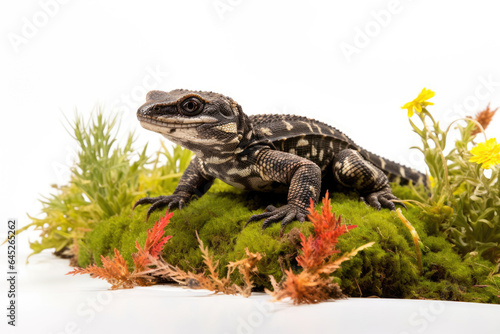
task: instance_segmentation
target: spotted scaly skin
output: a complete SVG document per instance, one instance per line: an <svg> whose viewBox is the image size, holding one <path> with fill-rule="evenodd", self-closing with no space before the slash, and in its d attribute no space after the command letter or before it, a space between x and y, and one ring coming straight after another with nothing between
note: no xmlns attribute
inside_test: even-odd
<svg viewBox="0 0 500 334"><path fill-rule="evenodd" d="M190 201L193 196L202 196L210 187L216 178L236 187L256 191L288 192L288 203L278 208L269 206L264 213L252 216L248 222L264 219L263 228L280 221L282 229L293 220L306 221L310 199L318 203L323 180L330 180L329 188L340 190L356 190L364 201L376 209L384 208L395 209L394 200L398 200L392 193L388 180L397 180L401 183L425 183L425 175L416 171L365 151L344 134L331 126L309 118L290 115L256 115L248 117L234 100L223 95L211 92L194 91L178 89L170 92L152 91L147 94L146 103L139 108L137 115L142 127L161 134L171 141L193 151L196 155L182 176L177 187L172 195L141 199L133 205L151 204L148 214L167 205L169 209L181 208Z"/></svg>

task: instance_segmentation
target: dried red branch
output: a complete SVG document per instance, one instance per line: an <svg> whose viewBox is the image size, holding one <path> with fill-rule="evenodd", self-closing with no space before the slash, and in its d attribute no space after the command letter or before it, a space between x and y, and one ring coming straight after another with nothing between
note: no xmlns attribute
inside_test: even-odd
<svg viewBox="0 0 500 334"><path fill-rule="evenodd" d="M488 126L498 109L498 107L494 109L490 109L490 105L488 103L488 106L482 111L476 114L474 118L482 127L484 131ZM475 127L474 131L473 129L472 135L478 134L478 133L482 131L478 128L480 127Z"/></svg>
<svg viewBox="0 0 500 334"><path fill-rule="evenodd" d="M250 296L253 285L252 275L258 273L256 264L263 257L258 253L250 253L247 247L245 250L247 256L238 261L229 263L227 267L228 269L226 277L221 278L218 269L219 261L214 261L213 257L210 253L208 248L204 244L197 234L199 245L204 261L204 263L207 268L203 273L196 274L189 272L185 273L185 277L184 284L192 288L198 288L210 290L216 293L233 294L239 293L246 297ZM231 276L235 269L238 269L244 283L243 287L238 286L232 282Z"/></svg>
<svg viewBox="0 0 500 334"><path fill-rule="evenodd" d="M234 262L229 262L228 266L228 270L233 271L236 267L243 279L244 285L243 287L235 286L239 293L245 297L249 297L251 293L253 286L252 276L258 273L257 262L262 259L261 253L251 253L246 247L245 249L246 257L238 261Z"/></svg>
<svg viewBox="0 0 500 334"><path fill-rule="evenodd" d="M347 226L341 224L341 217L336 218L332 211L328 191L322 202L324 204L320 213L316 212L312 200L309 210L309 220L313 223L314 229L314 234L306 238L301 232L300 234L302 251L300 255L296 257L298 264L304 269L298 275L289 270L285 271L286 278L280 287L272 276L271 279L274 291L270 291L266 289L267 293L272 295L276 301L289 297L294 304L305 304L316 303L330 299L337 299L343 297L340 287L335 283L330 275L338 268L342 262L349 259L363 249L370 247L373 243L366 244L350 252L335 260L332 259L332 255L339 252L336 248L338 241L338 237L356 227L355 225Z"/></svg>
<svg viewBox="0 0 500 334"><path fill-rule="evenodd" d="M335 247L338 242L338 237L343 234L356 227L355 225L348 226L342 225L340 215L337 220L332 210L328 192L327 192L322 202L324 204L320 213L315 211L312 199L309 210L310 213L308 217L313 224L314 228L314 236L310 235L307 239L303 234L300 233L302 250L302 254L297 257L298 264L306 270L313 270L317 267L323 265L325 261L332 255L339 252Z"/></svg>
<svg viewBox="0 0 500 334"><path fill-rule="evenodd" d="M149 270L149 266L153 265L159 257L159 255L165 244L172 236L164 236L164 229L168 224L173 214L167 212L165 216L155 223L153 228L147 230L147 236L144 249L136 242L137 253L132 254L135 270L130 272L123 257L117 249L114 250L115 255L112 260L108 257L100 256L104 267L98 267L94 264L90 265L86 268L77 268L66 274L88 274L95 278L107 280L112 285L111 289L131 288L136 285L144 286L153 284L155 279L149 275L145 275L144 272Z"/></svg>
<svg viewBox="0 0 500 334"><path fill-rule="evenodd" d="M108 257L100 256L104 267L98 267L94 264L89 266L86 268L76 268L72 271L68 273L73 275L80 274L88 274L94 278L105 279L112 285L111 289L117 289L132 288L135 284L131 278L131 274L129 271L125 261L119 251L115 248L115 256L112 260Z"/></svg>
<svg viewBox="0 0 500 334"><path fill-rule="evenodd" d="M160 254L164 246L167 242L173 236L164 236L164 229L169 223L174 213L169 213L167 212L164 217L160 218L159 222L155 223L152 229L147 230L147 236L144 248L145 252L150 254L153 258L157 258ZM137 244L138 251L141 247Z"/></svg>
<svg viewBox="0 0 500 334"><path fill-rule="evenodd" d="M144 248L142 248L136 240L137 253L132 254L133 259L135 267L134 273L138 273L144 271L151 263L150 258L157 259L159 256L164 246L172 236L164 236L164 230L174 213L169 213L167 212L164 217L160 218L160 220L154 224L153 228L147 230L147 236Z"/></svg>

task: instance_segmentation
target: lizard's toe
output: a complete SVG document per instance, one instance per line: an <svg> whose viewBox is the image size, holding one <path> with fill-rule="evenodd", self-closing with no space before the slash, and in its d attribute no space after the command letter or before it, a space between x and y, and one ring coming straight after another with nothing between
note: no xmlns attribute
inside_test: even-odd
<svg viewBox="0 0 500 334"><path fill-rule="evenodd" d="M298 220L297 215L295 212L289 212L283 219L281 223L280 236L281 237L283 236L284 230L286 226L294 220Z"/></svg>
<svg viewBox="0 0 500 334"><path fill-rule="evenodd" d="M148 220L150 216L155 210L160 209L168 205L169 212L176 208L182 209L182 208L189 199L188 197L178 194L174 194L169 196L147 197L143 198L139 200L134 204L133 209L134 209L139 205L147 204L151 204L147 212L146 220Z"/></svg>
<svg viewBox="0 0 500 334"><path fill-rule="evenodd" d="M142 198L135 202L132 209L133 211L137 206L147 204L152 204L158 201L159 199L160 201L162 197L167 197L165 196L161 196L157 197L146 197Z"/></svg>
<svg viewBox="0 0 500 334"><path fill-rule="evenodd" d="M252 215L247 222L246 221L245 227L250 223L256 221L262 220L262 219L270 217L273 214L270 212L263 212L265 213L254 215Z"/></svg>
<svg viewBox="0 0 500 334"><path fill-rule="evenodd" d="M272 205L268 205L265 210L267 212L271 212L276 210L276 207Z"/></svg>
<svg viewBox="0 0 500 334"><path fill-rule="evenodd" d="M378 198L378 199L382 207L390 209L392 211L396 210L395 209L395 204L393 202L386 198L382 196Z"/></svg>
<svg viewBox="0 0 500 334"><path fill-rule="evenodd" d="M185 200L181 198L177 198L173 200L172 200L168 203L168 207L169 211L174 209L177 208L181 210L185 204Z"/></svg>
<svg viewBox="0 0 500 334"><path fill-rule="evenodd" d="M394 204L399 204L405 208L407 207L402 203L393 201L400 201L396 196L392 194L391 188L384 188L382 190L368 194L366 197L360 197L360 200L373 207L379 210L382 208L386 208L392 211L396 209Z"/></svg>
<svg viewBox="0 0 500 334"><path fill-rule="evenodd" d="M159 196L164 198L160 198L151 205L147 212L147 216L146 220L148 220L150 215L156 210L164 207L167 205L169 205L169 210L170 208L170 204L171 204L167 197L169 196Z"/></svg>
<svg viewBox="0 0 500 334"><path fill-rule="evenodd" d="M371 194L366 197L360 197L360 200L364 202L366 204L378 210L382 209L381 208L381 205L379 201L378 200L377 196Z"/></svg>
<svg viewBox="0 0 500 334"><path fill-rule="evenodd" d="M261 214L251 216L245 226L249 224L248 223L265 219L262 226L263 230L273 224L281 221L280 237L282 236L285 227L290 223L295 220L301 221L302 222L306 220L307 215L307 211L297 206L291 204L287 204L279 208L272 206L268 206L265 211L268 211Z"/></svg>

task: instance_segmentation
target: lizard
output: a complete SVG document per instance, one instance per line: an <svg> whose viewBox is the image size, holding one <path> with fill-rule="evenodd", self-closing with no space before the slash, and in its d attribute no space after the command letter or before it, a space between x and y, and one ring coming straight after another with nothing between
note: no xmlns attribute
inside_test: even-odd
<svg viewBox="0 0 500 334"><path fill-rule="evenodd" d="M229 97L213 92L178 89L169 92L151 91L146 95L146 102L137 110L137 118L143 128L159 133L171 141L194 152L195 156L182 175L173 195L141 198L133 206L150 204L146 218L155 210L167 206L169 210L183 207L194 197L200 197L207 192L216 178L228 184L239 188L257 191L287 192L287 204L277 207L269 205L262 214L251 215L247 223L264 219L262 229L281 221L281 233L290 222L297 220L302 222L306 220L311 199L314 205L318 202L323 180L328 178L337 190L353 190L359 193L360 199L375 209L387 208L395 211L395 201L399 200L392 192L390 181L399 180L400 184L415 183L426 183L426 175L415 170L388 160L364 150L339 130L322 122L302 116L263 114L247 116L238 103Z"/></svg>

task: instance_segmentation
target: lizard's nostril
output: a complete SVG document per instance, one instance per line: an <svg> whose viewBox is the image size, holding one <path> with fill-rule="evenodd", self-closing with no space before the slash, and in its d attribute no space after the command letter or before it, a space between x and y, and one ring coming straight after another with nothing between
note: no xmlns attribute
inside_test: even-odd
<svg viewBox="0 0 500 334"><path fill-rule="evenodd" d="M155 106L148 105L144 105L140 107L138 111L138 114L147 115L159 114L162 110L162 107L159 105L153 105Z"/></svg>

